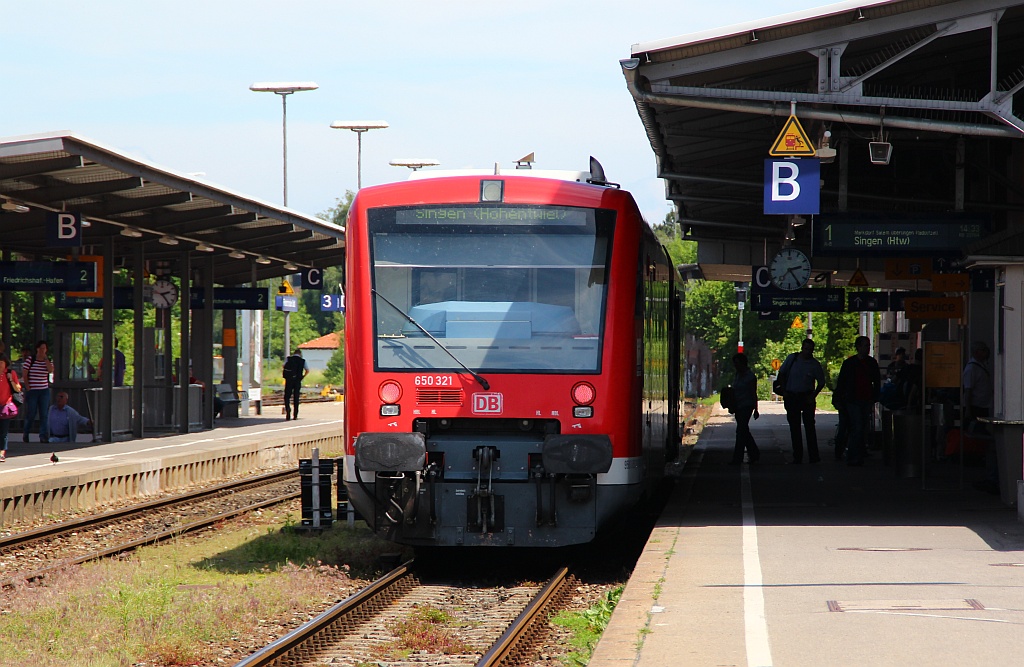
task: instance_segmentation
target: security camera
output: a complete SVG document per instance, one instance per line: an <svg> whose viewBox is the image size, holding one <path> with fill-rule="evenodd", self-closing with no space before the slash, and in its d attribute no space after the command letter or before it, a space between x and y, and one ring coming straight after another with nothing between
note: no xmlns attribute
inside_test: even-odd
<svg viewBox="0 0 1024 667"><path fill-rule="evenodd" d="M869 155L871 164L888 165L892 154L892 146L889 142L878 141L876 142L869 142Z"/></svg>

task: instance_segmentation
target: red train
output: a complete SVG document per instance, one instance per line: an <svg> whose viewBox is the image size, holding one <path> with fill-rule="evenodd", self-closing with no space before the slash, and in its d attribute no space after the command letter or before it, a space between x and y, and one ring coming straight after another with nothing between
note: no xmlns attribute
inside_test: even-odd
<svg viewBox="0 0 1024 667"><path fill-rule="evenodd" d="M682 300L677 273L629 194L605 182L594 160L590 172L515 171L511 173L426 177L361 190L350 208L347 230L346 284L345 483L351 504L378 534L390 540L419 547L482 546L555 547L591 541L603 526L618 518L661 478L665 462L678 454L679 434Z"/></svg>

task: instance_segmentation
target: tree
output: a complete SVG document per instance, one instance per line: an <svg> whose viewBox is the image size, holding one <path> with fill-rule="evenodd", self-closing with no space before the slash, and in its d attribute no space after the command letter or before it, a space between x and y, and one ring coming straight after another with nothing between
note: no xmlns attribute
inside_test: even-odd
<svg viewBox="0 0 1024 667"><path fill-rule="evenodd" d="M324 374L325 380L333 384L343 384L344 380L345 358L345 353L343 340L328 362Z"/></svg>

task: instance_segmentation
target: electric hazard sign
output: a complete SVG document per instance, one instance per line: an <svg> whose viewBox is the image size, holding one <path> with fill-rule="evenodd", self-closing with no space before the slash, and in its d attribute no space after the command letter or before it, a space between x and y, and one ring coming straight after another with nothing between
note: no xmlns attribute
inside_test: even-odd
<svg viewBox="0 0 1024 667"><path fill-rule="evenodd" d="M774 157L810 157L816 154L815 148L795 115L790 115L782 130L770 149L769 154Z"/></svg>

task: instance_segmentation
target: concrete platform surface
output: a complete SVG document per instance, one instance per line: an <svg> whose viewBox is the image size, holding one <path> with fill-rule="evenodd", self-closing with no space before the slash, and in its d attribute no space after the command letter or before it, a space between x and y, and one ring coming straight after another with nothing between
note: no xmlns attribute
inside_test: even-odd
<svg viewBox="0 0 1024 667"><path fill-rule="evenodd" d="M267 407L263 415L217 420L214 429L184 434L166 434L135 440L122 440L110 443L93 443L90 435L80 435L77 443L40 443L34 434L26 444L20 432L10 434L6 462L0 464L0 526L72 510L87 510L114 500L139 497L250 472L293 464L300 458L308 458L313 448L318 448L324 457L343 452L343 402L303 403L298 420L286 421L277 408Z"/></svg>
<svg viewBox="0 0 1024 667"><path fill-rule="evenodd" d="M971 485L986 474L983 467L960 467L957 461L929 461L920 477L901 478L882 451L873 451L864 467L850 467L835 458L830 442L836 428L836 413L817 413L817 431L823 460L817 464L792 464L790 435L781 404L761 403L762 417L750 423L762 457L756 465L729 466L735 434L734 418L717 410L705 428L594 655L589 667L721 666L1008 665L1024 663L1024 529L1015 510Z"/></svg>

